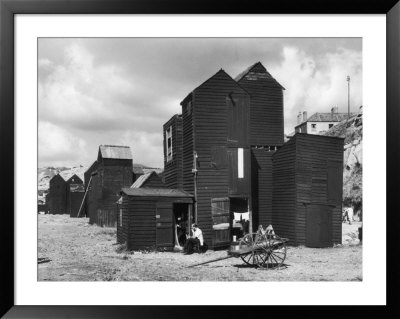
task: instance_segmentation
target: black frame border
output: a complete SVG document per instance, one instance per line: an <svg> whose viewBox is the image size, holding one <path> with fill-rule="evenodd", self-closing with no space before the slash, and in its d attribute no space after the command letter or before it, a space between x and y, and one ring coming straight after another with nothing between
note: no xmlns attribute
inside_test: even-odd
<svg viewBox="0 0 400 319"><path fill-rule="evenodd" d="M395 268L395 258L398 248L399 238L394 236L398 218L395 199L398 192L396 183L400 179L398 165L400 161L399 154L400 120L400 0L287 0L280 2L248 0L240 3L223 1L143 0L0 0L0 174L3 209L2 215L3 229L0 236L3 245L1 263L1 282L0 315L9 318L155 318L169 316L188 316L193 318L215 316L248 317L256 314L271 315L282 315L283 308L274 305L267 309L261 306L248 307L240 306L113 306L15 306L14 301L14 186L15 164L14 145L14 14L21 14L386 14L386 82L387 86L386 125L386 141L381 143L386 147L386 181L387 255L387 306L315 306L311 308L303 306L293 306L285 307L284 312L301 317L318 313L346 317L353 317L361 314L391 318L400 315L395 289L400 285L398 272ZM382 214L386 212L376 212Z"/></svg>

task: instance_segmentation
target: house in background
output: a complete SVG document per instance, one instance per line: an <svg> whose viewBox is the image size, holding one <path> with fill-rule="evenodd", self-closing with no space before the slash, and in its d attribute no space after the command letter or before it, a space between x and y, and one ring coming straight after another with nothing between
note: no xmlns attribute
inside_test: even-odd
<svg viewBox="0 0 400 319"><path fill-rule="evenodd" d="M314 113L311 117L307 118L307 113L305 110L302 115L300 111L297 117L297 124L295 127L295 133L318 134L323 131L327 131L335 125L344 120L348 119L348 113L338 113L338 107L332 107L330 113ZM350 113L350 117L354 116L354 113Z"/></svg>

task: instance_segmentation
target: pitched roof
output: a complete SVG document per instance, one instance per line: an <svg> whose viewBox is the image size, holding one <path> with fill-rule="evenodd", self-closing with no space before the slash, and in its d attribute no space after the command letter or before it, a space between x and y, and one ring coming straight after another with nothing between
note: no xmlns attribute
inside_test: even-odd
<svg viewBox="0 0 400 319"><path fill-rule="evenodd" d="M252 72L265 74L264 77L265 78L272 81L273 82L279 86L284 90L286 89L270 74L262 64L261 62L257 62L247 68L242 72L235 77L234 80L238 82L239 82L244 78L250 73Z"/></svg>
<svg viewBox="0 0 400 319"><path fill-rule="evenodd" d="M230 80L237 85L238 89L243 91L246 92L234 79L221 68L219 71L205 81L194 89L182 100L180 104L183 105L188 98L192 95L192 93L199 89L205 85L210 81L214 80L215 79L223 79Z"/></svg>
<svg viewBox="0 0 400 319"><path fill-rule="evenodd" d="M184 191L176 189L170 189L166 188L162 189L154 188L122 188L121 192L129 196L142 197L146 197L150 196L155 197L184 197L191 198L194 196Z"/></svg>
<svg viewBox="0 0 400 319"><path fill-rule="evenodd" d="M334 113L328 112L330 113L316 113L314 114L305 121L306 122L340 122L347 119L348 117L348 113ZM353 113L350 113L350 117L351 117L356 114Z"/></svg>
<svg viewBox="0 0 400 319"><path fill-rule="evenodd" d="M107 145L100 145L99 147L99 151L103 159L126 159L131 160L132 156L131 151L129 146L125 146Z"/></svg>
<svg viewBox="0 0 400 319"><path fill-rule="evenodd" d="M138 179L132 184L131 188L139 188L154 174L156 174L155 170L150 172L146 173L138 177Z"/></svg>

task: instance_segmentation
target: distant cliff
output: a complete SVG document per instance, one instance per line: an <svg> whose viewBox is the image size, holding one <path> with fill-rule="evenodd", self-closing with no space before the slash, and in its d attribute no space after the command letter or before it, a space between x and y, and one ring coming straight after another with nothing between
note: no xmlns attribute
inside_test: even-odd
<svg viewBox="0 0 400 319"><path fill-rule="evenodd" d="M362 176L363 162L362 158L363 138L363 123L362 112L357 115L352 117L348 120L343 121L331 128L329 131L321 132L321 135L336 136L345 138L344 155L343 180L343 203L345 206L350 205L354 206L354 211L359 214L362 212Z"/></svg>

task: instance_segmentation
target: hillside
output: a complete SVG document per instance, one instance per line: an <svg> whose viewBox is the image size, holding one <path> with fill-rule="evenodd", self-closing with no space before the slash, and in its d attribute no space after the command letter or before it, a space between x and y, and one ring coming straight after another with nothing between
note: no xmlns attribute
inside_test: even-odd
<svg viewBox="0 0 400 319"><path fill-rule="evenodd" d="M361 217L362 207L362 164L363 132L363 124L362 113L357 115L352 117L348 120L343 121L333 127L328 131L321 133L322 135L342 137L345 138L344 155L343 180L343 206L352 205L354 208L355 213Z"/></svg>
<svg viewBox="0 0 400 319"><path fill-rule="evenodd" d="M81 165L70 168L66 167L46 167L38 168L38 200L43 200L48 191L49 187L49 181L54 175L59 174L65 179L69 178L75 174L84 180L84 173L88 168L84 166Z"/></svg>

